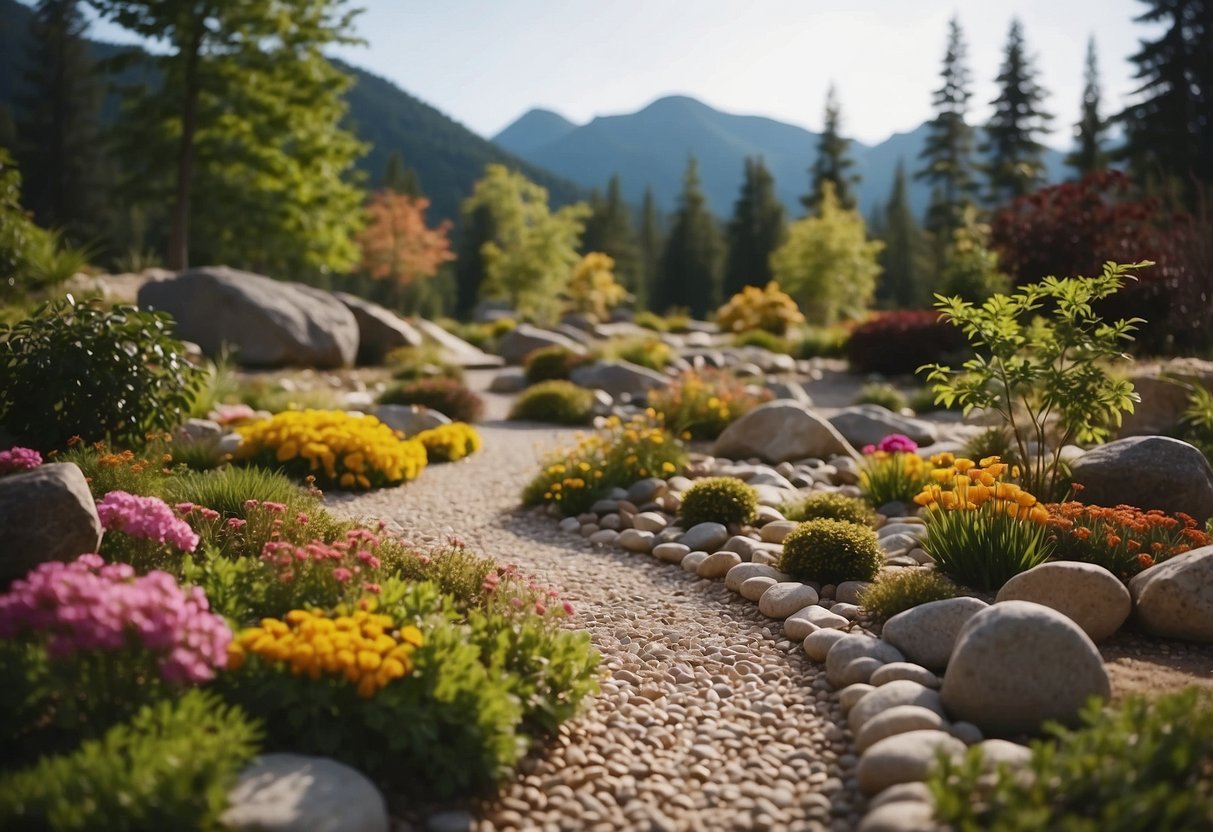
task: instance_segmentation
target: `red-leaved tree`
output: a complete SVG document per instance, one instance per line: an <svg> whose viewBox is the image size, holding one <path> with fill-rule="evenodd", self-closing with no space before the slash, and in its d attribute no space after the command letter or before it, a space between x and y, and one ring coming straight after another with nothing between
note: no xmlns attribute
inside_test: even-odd
<svg viewBox="0 0 1213 832"><path fill-rule="evenodd" d="M362 254L362 269L374 279L390 281L399 287L406 287L420 280L433 277L443 263L454 259L448 236L451 222L445 221L435 228L429 228L425 222L425 213L430 200L385 190L374 192L367 207L368 222L358 238Z"/></svg>

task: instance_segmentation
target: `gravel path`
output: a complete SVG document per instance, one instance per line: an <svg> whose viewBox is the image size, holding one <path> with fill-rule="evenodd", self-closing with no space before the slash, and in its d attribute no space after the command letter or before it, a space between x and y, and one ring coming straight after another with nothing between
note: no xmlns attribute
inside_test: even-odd
<svg viewBox="0 0 1213 832"><path fill-rule="evenodd" d="M558 531L552 518L516 510L521 486L534 473L543 450L572 439L572 432L496 421L480 425L485 450L464 462L428 468L417 482L402 488L334 499L336 511L383 519L417 544L458 533L472 550L519 567L562 589L578 610L572 626L588 630L603 658L602 692L556 738L534 753L496 799L471 808L477 830L843 830L857 827L864 805L856 784L853 743L823 675L796 644L783 638L780 627L723 586L646 557L595 547ZM490 400L489 415L499 415L501 402Z"/></svg>

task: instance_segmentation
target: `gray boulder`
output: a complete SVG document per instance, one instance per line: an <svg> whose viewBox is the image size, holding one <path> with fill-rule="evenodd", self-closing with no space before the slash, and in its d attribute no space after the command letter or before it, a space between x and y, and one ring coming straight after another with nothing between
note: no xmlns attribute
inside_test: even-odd
<svg viewBox="0 0 1213 832"><path fill-rule="evenodd" d="M417 405L382 404L374 407L373 415L389 427L404 434L406 438L413 436L420 432L451 423L451 419L436 410Z"/></svg>
<svg viewBox="0 0 1213 832"><path fill-rule="evenodd" d="M669 379L661 374L641 366L624 361L597 361L579 366L572 371L570 378L575 384L587 388L604 390L614 398L623 396L642 397L652 389L663 388L669 385Z"/></svg>
<svg viewBox="0 0 1213 832"><path fill-rule="evenodd" d="M898 649L911 661L934 670L940 670L946 667L959 634L972 617L989 606L978 598L960 597L930 602L908 609L889 618L881 632L882 638Z"/></svg>
<svg viewBox="0 0 1213 832"><path fill-rule="evenodd" d="M987 735L1002 736L1038 733L1047 720L1073 725L1086 701L1093 696L1106 700L1110 694L1110 681L1101 656L1091 639L1073 621L1051 608L1025 601L1008 601L991 606L972 617L958 638L940 691L943 703L951 718L973 723Z"/></svg>
<svg viewBox="0 0 1213 832"><path fill-rule="evenodd" d="M1203 525L1213 514L1213 467L1200 451L1186 442L1164 436L1142 436L1118 440L1096 448L1078 457L1072 464L1072 480L1085 486L1076 498L1087 504L1104 506L1133 505L1145 510L1158 509L1171 513L1184 511Z"/></svg>
<svg viewBox="0 0 1213 832"><path fill-rule="evenodd" d="M221 266L185 270L171 279L147 282L138 291L138 306L171 314L176 322L174 336L197 343L207 356L217 356L226 345L236 349L236 359L241 365L260 367L299 366L330 368L354 365L359 345L359 326L353 313L330 293L300 284L286 282Z"/></svg>
<svg viewBox="0 0 1213 832"><path fill-rule="evenodd" d="M509 365L520 365L531 352L546 347L559 346L579 354L584 354L585 349L576 341L564 334L539 328L528 324L519 324L516 328L501 337L497 346L497 353Z"/></svg>
<svg viewBox="0 0 1213 832"><path fill-rule="evenodd" d="M873 404L863 404L840 409L829 421L849 442L857 447L878 443L890 434L903 434L922 446L934 444L939 436L935 423L895 413L882 406Z"/></svg>
<svg viewBox="0 0 1213 832"><path fill-rule="evenodd" d="M252 832L388 832L390 825L385 798L366 777L351 767L330 759L285 753L259 755L242 773L229 793L229 807L220 818L227 828Z"/></svg>
<svg viewBox="0 0 1213 832"><path fill-rule="evenodd" d="M839 454L857 457L858 453L832 425L808 406L787 400L777 400L761 405L729 425L717 440L712 451L713 455L732 459L742 459L757 457L771 464L808 458L824 459Z"/></svg>
<svg viewBox="0 0 1213 832"><path fill-rule="evenodd" d="M69 561L82 554L97 552L102 536L102 528L88 484L79 467L69 463L51 463L29 470L0 477L0 586L22 576L38 564L49 561Z"/></svg>
<svg viewBox="0 0 1213 832"><path fill-rule="evenodd" d="M337 292L333 295L354 315L359 331L359 343L356 360L359 365L377 365L382 363L385 356L394 349L405 347L419 347L423 341L421 334L410 324L388 309L359 297L343 292Z"/></svg>
<svg viewBox="0 0 1213 832"><path fill-rule="evenodd" d="M1145 630L1153 635L1213 644L1213 546L1206 546L1174 557L1140 573L1131 580L1129 588L1136 605L1137 616Z"/></svg>
<svg viewBox="0 0 1213 832"><path fill-rule="evenodd" d="M1080 626L1094 642L1099 642L1116 632L1132 612L1132 603L1129 591L1119 579L1108 570L1095 564L1062 561L1041 564L1011 578L998 592L996 602L1018 600L1034 602L1057 610Z"/></svg>
<svg viewBox="0 0 1213 832"><path fill-rule="evenodd" d="M436 344L440 351L442 361L468 369L488 369L501 367L504 363L499 356L489 354L444 329L436 323L420 318L411 322L427 341Z"/></svg>

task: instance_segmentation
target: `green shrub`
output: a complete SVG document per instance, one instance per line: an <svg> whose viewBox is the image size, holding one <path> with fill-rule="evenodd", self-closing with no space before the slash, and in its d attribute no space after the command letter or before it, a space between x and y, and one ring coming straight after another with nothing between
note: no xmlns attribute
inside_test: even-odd
<svg viewBox="0 0 1213 832"><path fill-rule="evenodd" d="M389 352L385 358L385 362L392 372L392 377L397 380L410 381L425 378L447 378L462 381L464 377L463 368L458 365L449 363L443 360L441 350L432 344L419 347L400 347Z"/></svg>
<svg viewBox="0 0 1213 832"><path fill-rule="evenodd" d="M753 487L734 477L721 476L700 479L684 492L680 512L680 518L687 528L703 522L714 522L726 525L743 525L751 522L756 518L758 506L757 492Z"/></svg>
<svg viewBox="0 0 1213 832"><path fill-rule="evenodd" d="M0 826L11 829L89 830L152 830L219 829L219 816L227 807L227 794L238 773L256 752L259 730L240 709L226 706L212 694L193 691L143 708L129 722L116 725L98 739L85 741L76 752L44 758L30 768L0 777Z"/></svg>
<svg viewBox="0 0 1213 832"><path fill-rule="evenodd" d="M790 354L792 350L790 342L785 338L762 329L753 329L736 334L733 338L733 344L738 347L744 347L751 346L767 350L774 353Z"/></svg>
<svg viewBox="0 0 1213 832"><path fill-rule="evenodd" d="M594 397L591 391L564 380L551 380L538 383L522 392L515 401L509 414L510 420L536 421L570 425L582 425L590 423L593 413Z"/></svg>
<svg viewBox="0 0 1213 832"><path fill-rule="evenodd" d="M959 591L955 584L936 571L925 569L911 569L879 574L873 583L863 590L859 597L859 605L869 612L875 619L883 621L903 611L929 602L957 597Z"/></svg>
<svg viewBox="0 0 1213 832"><path fill-rule="evenodd" d="M275 414L286 411L305 410L328 410L341 409L343 405L337 391L328 387L321 387L301 389L283 384L287 379L261 378L248 378L238 383L234 399L249 406L255 411L265 411Z"/></svg>
<svg viewBox="0 0 1213 832"><path fill-rule="evenodd" d="M64 300L43 304L32 317L13 326L0 326L0 420L0 426L42 451L65 447L73 435L89 443L104 439L123 444L141 443L147 433L172 430L186 418L203 374L184 359L184 345L168 336L173 321L166 314L142 312L133 307L119 306L107 309L95 301L77 303L69 296Z"/></svg>
<svg viewBox="0 0 1213 832"><path fill-rule="evenodd" d="M802 522L784 540L784 547L779 569L798 579L815 581L825 584L835 584L852 580L870 580L876 576L884 560L875 531L870 528L842 520L819 519Z"/></svg>
<svg viewBox="0 0 1213 832"><path fill-rule="evenodd" d="M660 372L673 360L674 355L672 349L662 341L656 338L623 338L606 342L599 348L598 353L602 358L625 361Z"/></svg>
<svg viewBox="0 0 1213 832"><path fill-rule="evenodd" d="M638 326L661 333L669 332L669 327L665 318L651 311L644 310L636 313L632 321Z"/></svg>
<svg viewBox="0 0 1213 832"><path fill-rule="evenodd" d="M906 399L904 395L889 383L872 383L864 386L859 392L855 400L855 404L867 404L878 405L897 413L906 406Z"/></svg>
<svg viewBox="0 0 1213 832"><path fill-rule="evenodd" d="M782 512L787 519L799 522L816 519L831 519L845 521L866 526L872 526L876 519L874 510L862 500L835 492L817 492L782 507Z"/></svg>
<svg viewBox="0 0 1213 832"><path fill-rule="evenodd" d="M484 405L482 398L454 379L424 379L393 386L380 395L379 401L384 404L421 405L437 411L454 421L473 423L479 421L483 413Z"/></svg>
<svg viewBox="0 0 1213 832"><path fill-rule="evenodd" d="M773 397L769 391L753 392L751 388L730 373L712 369L686 371L666 387L651 390L648 395L648 403L662 418L671 431L697 439L715 439L731 423Z"/></svg>
<svg viewBox="0 0 1213 832"><path fill-rule="evenodd" d="M799 339L792 354L799 359L824 358L845 358L850 332L845 326L807 326L801 329Z"/></svg>
<svg viewBox="0 0 1213 832"><path fill-rule="evenodd" d="M949 409L942 404L936 402L934 391L928 387L922 387L914 390L910 395L907 402L908 406L917 414L936 412Z"/></svg>
<svg viewBox="0 0 1213 832"><path fill-rule="evenodd" d="M1081 727L1072 730L1051 724L1048 739L1033 741L1031 759L1024 773L1004 768L992 776L978 746L961 762L942 760L927 781L936 803L936 818L958 832L1034 832L1045 829L1061 832L1153 832L1157 830L1192 830L1213 828L1213 693L1193 686L1185 691L1157 697L1133 696L1108 709L1093 700L1082 713Z"/></svg>
<svg viewBox="0 0 1213 832"><path fill-rule="evenodd" d="M589 361L588 356L560 345L552 345L537 349L528 354L524 361L524 374L527 385L533 385L543 381L558 380L567 380L575 368Z"/></svg>

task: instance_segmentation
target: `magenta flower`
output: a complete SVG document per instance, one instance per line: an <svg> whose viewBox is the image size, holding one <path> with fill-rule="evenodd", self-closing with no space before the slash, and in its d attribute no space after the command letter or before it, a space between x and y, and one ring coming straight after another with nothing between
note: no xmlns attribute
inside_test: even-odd
<svg viewBox="0 0 1213 832"><path fill-rule="evenodd" d="M97 513L105 530L115 530L136 538L169 544L182 552L194 552L200 539L186 521L176 516L172 508L158 498L133 495L123 491L110 491L97 504Z"/></svg>
<svg viewBox="0 0 1213 832"><path fill-rule="evenodd" d="M885 437L876 446L868 445L863 448L863 454L869 454L878 451L889 453L903 452L912 454L918 450L918 444L903 434L892 434Z"/></svg>
<svg viewBox="0 0 1213 832"><path fill-rule="evenodd" d="M31 470L40 466L44 460L37 450L23 447L15 446L0 452L0 475L25 470Z"/></svg>
<svg viewBox="0 0 1213 832"><path fill-rule="evenodd" d="M39 565L0 597L0 639L31 635L43 639L51 659L65 659L75 654L100 651L115 653L132 647L144 649L155 658L160 678L175 684L204 682L214 678L215 670L226 666L231 631L222 617L209 611L209 601L199 587L181 588L170 574L158 570L139 577L127 564L106 564L98 554L86 554L69 563L50 562Z"/></svg>

